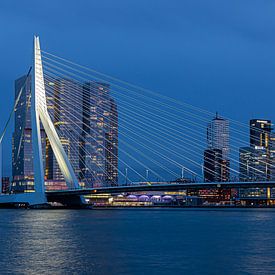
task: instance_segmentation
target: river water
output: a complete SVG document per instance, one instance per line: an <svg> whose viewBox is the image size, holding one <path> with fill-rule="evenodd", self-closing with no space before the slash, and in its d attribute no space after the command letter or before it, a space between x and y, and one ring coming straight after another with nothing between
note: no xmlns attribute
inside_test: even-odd
<svg viewBox="0 0 275 275"><path fill-rule="evenodd" d="M107 210L2 210L0 212L0 255L1 265L0 274L275 274L275 209L159 209Z"/></svg>

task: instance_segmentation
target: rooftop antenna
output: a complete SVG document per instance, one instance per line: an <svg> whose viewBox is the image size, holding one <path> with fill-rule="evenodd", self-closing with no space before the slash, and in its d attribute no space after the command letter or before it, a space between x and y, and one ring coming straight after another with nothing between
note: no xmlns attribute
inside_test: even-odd
<svg viewBox="0 0 275 275"><path fill-rule="evenodd" d="M185 170L184 166L182 166L181 173L181 178L183 179L184 178L184 174Z"/></svg>

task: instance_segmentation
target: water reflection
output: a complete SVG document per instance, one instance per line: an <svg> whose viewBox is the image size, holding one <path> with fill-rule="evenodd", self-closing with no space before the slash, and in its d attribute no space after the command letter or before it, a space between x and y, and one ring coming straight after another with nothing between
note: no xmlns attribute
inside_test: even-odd
<svg viewBox="0 0 275 275"><path fill-rule="evenodd" d="M205 273L213 274L240 273L245 271L249 273L274 272L275 242L273 231L275 224L275 212L271 210L231 211L205 211L165 210L156 210L78 211L64 210L43 211L33 210L0 210L0 227L1 245L0 249L1 267L1 274L9 273L32 274L123 274L152 274L182 273L194 274Z"/></svg>

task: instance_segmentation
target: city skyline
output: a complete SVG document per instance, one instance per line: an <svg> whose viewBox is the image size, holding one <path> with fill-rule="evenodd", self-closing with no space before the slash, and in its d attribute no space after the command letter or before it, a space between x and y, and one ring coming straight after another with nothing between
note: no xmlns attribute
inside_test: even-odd
<svg viewBox="0 0 275 275"><path fill-rule="evenodd" d="M109 129L113 129L111 125L115 126L113 134L110 133L111 138L115 134L114 141L110 142L112 153L105 149L106 143L103 148L106 159L114 163L110 165L103 159L96 164L90 165L90 171L96 171L101 166L106 167L107 171L110 169L115 176L110 176L111 185L118 183L118 171L113 171L113 167L118 167L118 159L113 157L118 154L118 131L116 126L118 122L117 107L113 100L109 94L109 85L97 82L93 82L80 84L67 78L56 78L45 82L48 91L47 100L50 115L60 135L62 144L69 157L72 161L75 173L79 176L79 180L88 178L91 183L93 178L102 179L106 176L101 171L95 172L99 175L88 175L85 163L91 161L94 156L84 157L89 149L85 150L85 137L97 133L102 136L99 126L91 130L87 126L93 121L97 122L95 125L111 123ZM15 112L15 130L13 136L13 147L12 151L13 161L13 179L20 180L33 178L32 165L31 130L30 111L31 73L27 79L26 76L21 77L15 81L15 99L17 98L21 88L23 88L23 92ZM230 148L229 121L216 113L215 117L206 125L207 149L204 154L204 175L205 181L228 181L230 178ZM268 156L275 150L270 146L274 140L272 130L272 120L252 119L250 121L250 136L249 134L250 146L255 148L240 147L240 167L242 166L242 154L246 154L253 149L259 151L263 147L268 151ZM44 159L45 176L49 180L64 180L54 156L49 143L42 128L41 127L42 144ZM96 148L101 151L99 144L104 142L107 134L103 134L105 138L97 142L93 140L96 136L87 142L89 148ZM62 133L62 128L71 131L77 129L76 137L66 136L66 132ZM75 102L69 100L76 91L84 94ZM79 125L71 129L67 129L72 119L79 119ZM76 140L83 143L82 156L81 156ZM211 173L217 169L214 174L221 174L216 178L210 175L206 176L207 170ZM65 111L72 114L72 118L66 122L66 116ZM247 180L242 177L244 173L243 168L239 169L240 179ZM274 169L270 163L267 174L270 174ZM80 107L74 110L70 108L76 104ZM82 96L88 104L81 101ZM216 167L216 161L222 162ZM253 167L253 162L247 166ZM82 141L81 140L81 135L85 135ZM106 114L110 114L110 118L106 117ZM269 161L275 162L271 158ZM74 140L73 144L70 140Z"/></svg>
<svg viewBox="0 0 275 275"><path fill-rule="evenodd" d="M87 181L86 186L94 187L104 185L117 185L118 181L118 116L116 103L109 95L110 86L104 83L94 82L79 83L66 78L54 78L45 82L48 91L47 100L49 112L60 136L64 148L80 181ZM26 180L26 184L30 184L29 189L33 189L33 183L29 180L33 179L32 153L30 101L31 83L31 75L21 77L15 81L15 100L23 87L23 92L15 112L15 128L13 136L13 147L12 151L13 161L13 187L19 185L22 190L24 185L22 181ZM274 135L271 120L251 119L249 125L249 133L250 147L240 147L239 164L239 177L241 181L257 180L266 180L275 178L273 165L274 161ZM229 121L216 113L215 117L206 125L206 132L207 148L204 152L204 181L230 181L230 146ZM53 154L50 144L42 127L41 130L43 158L46 179L54 181L65 181ZM76 102L70 100L75 92L81 92ZM79 121L78 126L70 126L72 119ZM97 169L102 166L109 176L105 179L105 173ZM106 152L97 156L93 151ZM264 178L259 172L255 174L259 170L263 170ZM70 108L76 104L79 106L74 109ZM257 160L261 158L262 164ZM110 142L104 142L110 138ZM249 175L253 173L258 176ZM71 119L67 119L70 114ZM105 144L102 148L100 144ZM72 134L67 135L68 131Z"/></svg>
<svg viewBox="0 0 275 275"><path fill-rule="evenodd" d="M57 131L64 149L80 182L86 187L91 187L114 186L118 184L118 120L117 107L115 101L110 94L110 85L96 82L88 82L78 83L71 79L65 78L56 78L45 82L47 89L47 97L48 111ZM14 101L20 96L18 104L15 110L12 153L12 176L10 178L11 186L13 192L21 192L25 190L33 190L34 186L34 173L32 139L31 106L32 74L21 77L15 81L15 86ZM43 163L45 174L45 179L51 182L51 189L55 185L58 187L62 185L65 180L60 169L49 140L42 125L41 126L41 135L43 158ZM75 93L80 93L77 102L72 100ZM78 120L78 125L72 124L72 120Z"/></svg>
<svg viewBox="0 0 275 275"><path fill-rule="evenodd" d="M275 223L275 116L274 110L275 54L275 2L256 0L156 0L105 0L81 1L31 0L27 1L1 0L0 5L0 61L0 207L1 263L0 274L145 274L237 274L275 274L275 238L273 230Z"/></svg>
<svg viewBox="0 0 275 275"><path fill-rule="evenodd" d="M89 21L91 27L101 39L93 39L85 34L86 29L78 28L72 31L73 37L54 28L48 31L46 16L47 12L51 13L53 20L50 24L57 23L60 17L47 7L41 10L42 16L37 19L37 31L29 27L35 15L31 10L14 15L15 19L21 22L15 30L12 25L13 33L21 36L21 53L10 44L10 37L3 33L4 43L0 46L3 52L7 53L8 60L2 59L5 70L1 73L5 79L0 96L0 101L8 103L3 105L3 116L9 111L12 105L13 83L14 78L23 74L32 62L27 58L31 55L30 42L35 31L44 37L46 50L54 49L58 55L62 50L62 56L72 58L82 64L91 66L123 79L128 79L133 83L156 90L163 95L171 95L175 98L213 112L217 111L227 118L231 118L246 124L252 117L275 120L268 111L272 108L272 100L265 102L265 97L272 98L273 68L273 42L270 38L272 23L267 29L265 24L272 18L267 5L261 5L260 9L266 11L266 17L258 29L252 29L247 38L241 35L241 28L230 29L231 22L243 22L243 27L250 28L255 25L253 15L258 5L256 1L248 4L254 8L247 13L245 2L241 6L240 13L245 11L248 19L244 20L239 16L235 18L237 11L231 8L228 13L226 7L211 1L209 6L218 5L220 14L225 14L225 22L214 12L215 16L211 19L200 18L201 10L196 8L195 4L190 4L181 11L186 13L186 17L179 17L178 11L163 1L156 4L159 10L152 15L152 19L148 19L144 1L127 8L129 14L113 24L112 16L104 18L104 23L98 15L91 17L85 12L81 13L73 2L68 2L67 9L76 12L77 16L81 15L79 24ZM217 42L215 34L221 32L212 24L217 21L226 26L224 35ZM161 23L168 6L176 16L164 21L168 24ZM10 13L13 7L11 3L1 3L2 7L1 12ZM4 141L4 154L8 155L12 145ZM126 1L119 1L113 8L119 12L121 7L125 5ZM266 42L266 50L263 56L258 41ZM69 17L64 14L63 18L64 24L72 25ZM141 30L133 35L125 25ZM122 45L115 34L128 38ZM104 4L100 4L97 8L109 14L109 10L104 9ZM103 28L100 33L96 26L101 21ZM8 61L13 59L16 64L11 68ZM4 169L7 174L11 174L11 166ZM204 44L199 43L198 37L204 38ZM205 9L209 9L201 0L200 3ZM232 113L232 106L240 111ZM259 37L259 33L264 33L264 40ZM253 101L253 95L257 96L257 102ZM5 15L1 19L5 25ZM24 7L20 6L20 10L24 11ZM192 32L196 34L196 38L192 36ZM4 127L4 123L0 122L0 126ZM153 31L155 36L149 36ZM79 47L84 50L78 52ZM265 83L261 87L258 83ZM59 37L58 42L54 37ZM169 40L165 39L168 34ZM177 4L182 7L182 3ZM109 30L114 29L114 33Z"/></svg>

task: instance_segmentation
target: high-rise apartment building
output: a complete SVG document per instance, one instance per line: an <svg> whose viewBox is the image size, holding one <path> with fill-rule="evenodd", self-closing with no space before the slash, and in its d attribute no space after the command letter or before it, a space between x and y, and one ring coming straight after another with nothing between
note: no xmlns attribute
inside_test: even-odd
<svg viewBox="0 0 275 275"><path fill-rule="evenodd" d="M46 85L48 92L47 100L48 110L58 134L62 145L67 155L76 175L79 175L80 171L80 158L79 154L80 146L80 138L82 131L82 101L81 96L82 90L82 86L70 79L60 78L62 79L57 79L52 82L47 82ZM47 138L46 151L46 170L45 177L50 180L62 181L64 178L62 174L57 161L54 155L48 139ZM79 92L79 97L74 95Z"/></svg>
<svg viewBox="0 0 275 275"><path fill-rule="evenodd" d="M95 82L84 83L83 90L83 113L82 154L82 173L87 185L102 186L117 185L118 181L118 120L117 105L110 95L110 88L107 84Z"/></svg>
<svg viewBox="0 0 275 275"><path fill-rule="evenodd" d="M87 187L93 187L112 185L117 185L118 179L118 122L117 107L115 102L111 97L109 91L109 86L103 83L90 82L82 85L69 79L61 78L47 84L47 89L51 90L48 94L47 100L49 112L56 128L62 144L68 157L79 180ZM64 179L48 140L47 139L46 154L46 177L50 180L62 181Z"/></svg>

